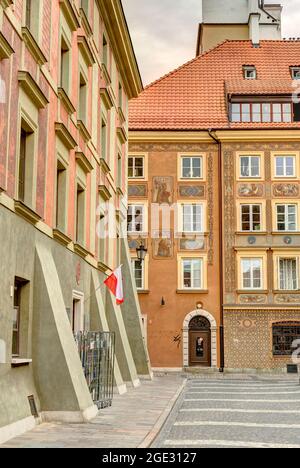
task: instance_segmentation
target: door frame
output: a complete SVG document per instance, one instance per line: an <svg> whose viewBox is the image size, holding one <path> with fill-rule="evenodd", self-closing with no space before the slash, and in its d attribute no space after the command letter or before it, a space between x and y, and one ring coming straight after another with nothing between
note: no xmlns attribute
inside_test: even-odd
<svg viewBox="0 0 300 468"><path fill-rule="evenodd" d="M211 368L217 368L217 323L215 319L212 314L207 311L202 309L198 309L189 313L185 318L183 324L183 367L189 367L189 325L191 320L197 316L201 316L207 318L211 325Z"/></svg>

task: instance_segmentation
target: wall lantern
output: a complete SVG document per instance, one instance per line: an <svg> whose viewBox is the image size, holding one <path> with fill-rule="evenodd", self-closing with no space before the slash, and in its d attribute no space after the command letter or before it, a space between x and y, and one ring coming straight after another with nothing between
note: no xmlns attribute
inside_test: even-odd
<svg viewBox="0 0 300 468"><path fill-rule="evenodd" d="M145 247L143 241L141 241L139 247L136 248L137 257L138 259L141 263L144 262L145 259L148 252L148 251Z"/></svg>

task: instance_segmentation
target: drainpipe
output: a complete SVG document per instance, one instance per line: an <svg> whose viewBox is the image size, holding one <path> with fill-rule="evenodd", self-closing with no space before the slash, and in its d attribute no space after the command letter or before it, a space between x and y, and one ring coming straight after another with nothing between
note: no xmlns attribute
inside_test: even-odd
<svg viewBox="0 0 300 468"><path fill-rule="evenodd" d="M223 270L223 177L222 154L222 143L213 132L213 130L209 128L208 133L209 135L214 141L218 146L218 171L219 179L218 183L219 187L219 222L220 226L219 233L220 269L220 334L220 373L224 373L225 363L224 340L224 313L223 306L224 302L223 287L223 281L224 277Z"/></svg>

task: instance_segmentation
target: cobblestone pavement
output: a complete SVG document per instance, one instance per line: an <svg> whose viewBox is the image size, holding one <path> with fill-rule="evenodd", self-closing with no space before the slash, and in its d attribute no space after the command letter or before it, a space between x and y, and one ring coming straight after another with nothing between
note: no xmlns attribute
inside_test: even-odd
<svg viewBox="0 0 300 468"><path fill-rule="evenodd" d="M154 443L153 448L300 448L300 392L299 379L254 379L199 379L195 378L188 381L187 385L166 423L160 435Z"/></svg>
<svg viewBox="0 0 300 468"><path fill-rule="evenodd" d="M115 397L112 407L101 411L98 416L91 424L42 424L31 431L2 445L0 448L135 448L144 443L146 438L151 443L165 421L182 388L184 380L179 376L155 377L153 382L143 381L141 386L136 389L130 388L127 394Z"/></svg>

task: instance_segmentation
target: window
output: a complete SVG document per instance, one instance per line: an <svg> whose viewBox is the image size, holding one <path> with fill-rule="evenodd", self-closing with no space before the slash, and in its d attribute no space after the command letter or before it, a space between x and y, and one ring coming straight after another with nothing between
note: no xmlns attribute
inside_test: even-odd
<svg viewBox="0 0 300 468"><path fill-rule="evenodd" d="M291 71L292 79L295 80L300 80L300 67L291 67Z"/></svg>
<svg viewBox="0 0 300 468"><path fill-rule="evenodd" d="M20 142L19 164L18 173L18 199L23 202L27 205L32 207L33 197L34 175L35 144L35 133L29 126L25 120L21 119Z"/></svg>
<svg viewBox="0 0 300 468"><path fill-rule="evenodd" d="M231 122L256 123L269 123L273 122L278 123L291 123L293 120L293 113L294 115L292 104L287 102L285 103L277 102L279 103L264 103L255 102L251 103L231 103Z"/></svg>
<svg viewBox="0 0 300 468"><path fill-rule="evenodd" d="M144 166L144 157L136 156L132 156L134 157L129 157L128 170L128 176L130 179L143 178L144 178L145 173Z"/></svg>
<svg viewBox="0 0 300 468"><path fill-rule="evenodd" d="M277 205L277 230L280 231L290 231L292 232L297 230L297 205Z"/></svg>
<svg viewBox="0 0 300 468"><path fill-rule="evenodd" d="M243 178L258 178L261 176L260 171L260 156L244 156L240 157L240 177Z"/></svg>
<svg viewBox="0 0 300 468"><path fill-rule="evenodd" d="M144 206L142 205L129 205L128 212L128 233L141 232L139 233L144 232Z"/></svg>
<svg viewBox="0 0 300 468"><path fill-rule="evenodd" d="M76 242L81 245L84 246L85 242L85 214L86 194L84 188L77 184L76 201Z"/></svg>
<svg viewBox="0 0 300 468"><path fill-rule="evenodd" d="M291 177L295 177L296 175L296 160L295 156L276 156L275 159L275 177L282 177L286 178Z"/></svg>
<svg viewBox="0 0 300 468"><path fill-rule="evenodd" d="M183 232L188 233L196 233L194 232L200 233L204 231L203 222L203 205L199 204L188 205L187 204L182 205L183 227Z"/></svg>
<svg viewBox="0 0 300 468"><path fill-rule="evenodd" d="M132 261L132 265L133 273L135 280L137 289L139 290L143 290L144 288L144 263L137 259L133 259Z"/></svg>
<svg viewBox="0 0 300 468"><path fill-rule="evenodd" d="M181 173L181 177L187 179L199 179L203 177L203 158L201 157L183 157L181 158L182 164Z"/></svg>
<svg viewBox="0 0 300 468"><path fill-rule="evenodd" d="M104 67L108 68L108 44L105 36L103 35L102 52L102 63L106 66Z"/></svg>
<svg viewBox="0 0 300 468"><path fill-rule="evenodd" d="M262 259L256 258L252 258L246 259L242 259L242 288L246 290L257 290L262 289L263 280L262 279Z"/></svg>
<svg viewBox="0 0 300 468"><path fill-rule="evenodd" d="M74 291L73 293L73 297L72 312L70 319L71 327L74 334L77 334L85 331L84 316L84 297L83 293Z"/></svg>
<svg viewBox="0 0 300 468"><path fill-rule="evenodd" d="M89 0L81 0L81 7L83 10L87 18L89 18Z"/></svg>
<svg viewBox="0 0 300 468"><path fill-rule="evenodd" d="M183 259L182 262L183 286L184 289L203 289L203 259Z"/></svg>
<svg viewBox="0 0 300 468"><path fill-rule="evenodd" d="M242 205L241 208L241 223L242 231L261 231L261 205Z"/></svg>
<svg viewBox="0 0 300 468"><path fill-rule="evenodd" d="M297 347L298 346L294 343L300 339L300 323L281 322L273 325L273 356L291 356Z"/></svg>
<svg viewBox="0 0 300 468"><path fill-rule="evenodd" d="M67 171L63 164L59 160L57 163L57 178L56 182L57 186L56 193L56 227L64 233L66 229L66 221L67 205L66 207L67 199Z"/></svg>
<svg viewBox="0 0 300 468"><path fill-rule="evenodd" d="M118 104L120 109L123 109L123 89L121 83L119 83L118 96Z"/></svg>
<svg viewBox="0 0 300 468"><path fill-rule="evenodd" d="M299 289L298 284L298 262L296 258L280 258L279 261L279 290L295 291Z"/></svg>
<svg viewBox="0 0 300 468"><path fill-rule="evenodd" d="M26 285L28 285L28 281L19 278L15 278L14 289L13 317L12 318L12 357L19 357L22 353L22 348L24 348L22 342L22 334L25 329L26 324L28 319L28 312L26 315L24 308L27 304L27 302L24 294ZM23 339L25 345L25 338Z"/></svg>
<svg viewBox="0 0 300 468"><path fill-rule="evenodd" d="M41 4L40 0L25 0L25 25L30 31L36 40L38 39L39 29L39 15Z"/></svg>
<svg viewBox="0 0 300 468"><path fill-rule="evenodd" d="M70 72L70 50L64 38L62 36L61 43L61 59L60 80L60 85L65 91L68 95L70 88L69 84Z"/></svg>
<svg viewBox="0 0 300 468"><path fill-rule="evenodd" d="M253 80L257 79L257 72L255 67L253 66L244 66L243 68L244 74L244 78L248 80Z"/></svg>
<svg viewBox="0 0 300 468"><path fill-rule="evenodd" d="M119 153L118 155L118 166L117 183L117 187L121 189L122 189L123 184L122 177L123 176L122 171L122 157Z"/></svg>
<svg viewBox="0 0 300 468"><path fill-rule="evenodd" d="M104 119L102 119L101 130L101 155L104 160L108 159L107 158L107 125Z"/></svg>
<svg viewBox="0 0 300 468"><path fill-rule="evenodd" d="M78 111L79 118L85 125L87 121L87 101L88 91L87 82L82 73L80 73L79 86L79 113Z"/></svg>

